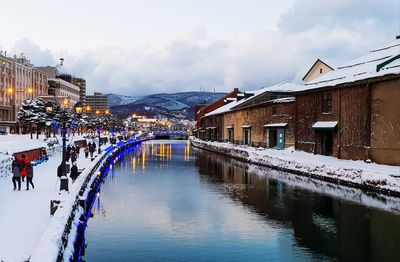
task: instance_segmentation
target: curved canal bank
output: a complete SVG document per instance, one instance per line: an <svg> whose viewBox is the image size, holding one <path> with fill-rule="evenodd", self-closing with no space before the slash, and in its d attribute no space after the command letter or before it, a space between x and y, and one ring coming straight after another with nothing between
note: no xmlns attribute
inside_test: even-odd
<svg viewBox="0 0 400 262"><path fill-rule="evenodd" d="M330 157L315 155L288 149L284 150L257 148L226 143L204 141L197 139L190 139L192 145L197 148L216 153L245 162L312 178L332 183L361 189L367 192L372 192L391 196L400 197L400 167L370 164L359 161L341 160Z"/></svg>
<svg viewBox="0 0 400 262"><path fill-rule="evenodd" d="M262 261L270 260L289 261L335 261L340 260L363 261L390 261L400 255L397 245L400 240L400 199L374 194L367 194L358 189L350 188L249 164L206 151L192 148L187 142L165 141L149 141L123 152L104 171L104 179L99 192L95 194L95 200L90 209L90 218L84 239L87 246L82 258L88 261Z"/></svg>
<svg viewBox="0 0 400 262"><path fill-rule="evenodd" d="M113 146L104 147L102 152L98 154L79 176L71 187L69 192L61 191L57 199L60 203L52 218L49 226L43 236L35 251L29 261L33 262L38 261L70 261L73 257L76 248L79 247L79 236L78 232L82 225L86 225L87 217L87 203L92 203L93 196L97 190L102 179L101 174L104 174L106 169L110 162L114 160L116 156L126 149L142 142L140 139L130 139L127 141L122 141Z"/></svg>

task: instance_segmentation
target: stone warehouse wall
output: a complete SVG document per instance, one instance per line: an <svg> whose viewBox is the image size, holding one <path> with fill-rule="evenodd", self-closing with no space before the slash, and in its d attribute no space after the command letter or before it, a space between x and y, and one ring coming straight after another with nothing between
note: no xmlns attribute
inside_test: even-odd
<svg viewBox="0 0 400 262"><path fill-rule="evenodd" d="M400 76L399 78L380 83L374 86L372 94L371 137L371 157L374 162L393 165L400 165Z"/></svg>
<svg viewBox="0 0 400 262"><path fill-rule="evenodd" d="M242 143L244 134L242 126L251 125L251 141L254 146L266 146L266 131L265 124L278 123L288 123L285 129L285 137L286 147L290 146L294 146L294 137L295 115L295 102L277 103L267 102L269 103L264 103L234 111L229 112L224 114L223 127L223 138L226 142L228 139L228 126L234 126L234 139L236 143ZM272 113L272 107L276 107L277 114L273 116Z"/></svg>

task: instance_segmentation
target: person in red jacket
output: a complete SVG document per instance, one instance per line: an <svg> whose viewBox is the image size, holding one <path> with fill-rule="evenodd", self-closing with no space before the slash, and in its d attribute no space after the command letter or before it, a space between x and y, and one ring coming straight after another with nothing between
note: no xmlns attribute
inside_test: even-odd
<svg viewBox="0 0 400 262"><path fill-rule="evenodd" d="M23 154L20 159L19 162L20 160L20 167L22 179L22 181L24 181L26 176L26 166L28 162L28 161L25 155Z"/></svg>

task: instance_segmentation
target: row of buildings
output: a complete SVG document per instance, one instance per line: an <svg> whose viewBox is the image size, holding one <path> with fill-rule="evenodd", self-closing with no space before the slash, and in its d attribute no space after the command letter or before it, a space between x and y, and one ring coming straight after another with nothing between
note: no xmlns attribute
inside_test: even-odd
<svg viewBox="0 0 400 262"><path fill-rule="evenodd" d="M64 108L71 108L79 101L86 105L87 109L96 114L102 114L109 111L108 101L108 97L100 93L95 92L93 96L86 95L86 80L66 74L59 74L57 67L47 66L49 67L35 67L24 55L10 57L0 52L0 129L9 132L18 132L18 112L21 107L24 100L36 98L51 99L56 99Z"/></svg>
<svg viewBox="0 0 400 262"><path fill-rule="evenodd" d="M288 82L281 83L250 92L241 92L236 89L219 100L209 105L196 105L196 123L195 136L201 139L281 149L294 146L298 150L312 153L332 156L343 159L366 160L384 164L400 165L400 39L399 35L395 40L335 69L318 59L304 76L302 85Z"/></svg>

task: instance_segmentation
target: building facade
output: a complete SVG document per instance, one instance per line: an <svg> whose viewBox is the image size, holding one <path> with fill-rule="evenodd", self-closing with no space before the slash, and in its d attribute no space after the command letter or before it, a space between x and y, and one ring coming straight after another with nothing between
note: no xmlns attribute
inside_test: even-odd
<svg viewBox="0 0 400 262"><path fill-rule="evenodd" d="M245 144L258 147L277 148L282 149L287 147L294 146L295 114L295 99L292 98L279 101L275 101L273 100L230 110L223 115L223 121L224 125L223 132L224 132L223 137L225 141L237 144Z"/></svg>
<svg viewBox="0 0 400 262"><path fill-rule="evenodd" d="M366 55L351 61L332 72L305 84L304 89L296 94L296 149L316 154L328 155L344 159L365 160L383 164L400 165L400 44L400 38L382 47L371 51Z"/></svg>
<svg viewBox="0 0 400 262"><path fill-rule="evenodd" d="M87 95L86 98L86 105L90 107L91 111L92 112L98 114L104 114L109 112L109 108L108 97L98 92L94 92L94 95Z"/></svg>
<svg viewBox="0 0 400 262"><path fill-rule="evenodd" d="M299 89L298 85L288 82L284 82L279 84L254 91L246 92L238 94L236 99L232 100L227 100L225 105L205 115L202 119L202 127L204 131L198 136L201 138L214 141L223 141L227 142L272 148L284 148L294 145L295 105L295 99L292 91Z"/></svg>
<svg viewBox="0 0 400 262"><path fill-rule="evenodd" d="M15 76L14 73L14 63L12 59L4 56L0 55L0 128L9 132L10 126L15 124L16 120L15 119L15 105L14 101L15 101L13 89Z"/></svg>
<svg viewBox="0 0 400 262"><path fill-rule="evenodd" d="M22 106L23 101L26 99L31 99L38 96L47 95L48 89L47 80L48 74L34 67L27 58L21 55L20 57L10 57L0 56L1 75L0 80L0 128L5 129L8 133L16 126L17 120L17 115L19 110Z"/></svg>
<svg viewBox="0 0 400 262"><path fill-rule="evenodd" d="M49 87L48 92L48 96L51 96L55 98L60 102L61 102L60 105L66 108L73 108L75 104L79 101L80 97L80 91L79 87L72 84L62 79L58 78L49 78L48 81Z"/></svg>
<svg viewBox="0 0 400 262"><path fill-rule="evenodd" d="M80 91L80 102L82 102L85 106L86 102L86 80L82 78L78 78L74 77L72 79L72 84L79 87Z"/></svg>

